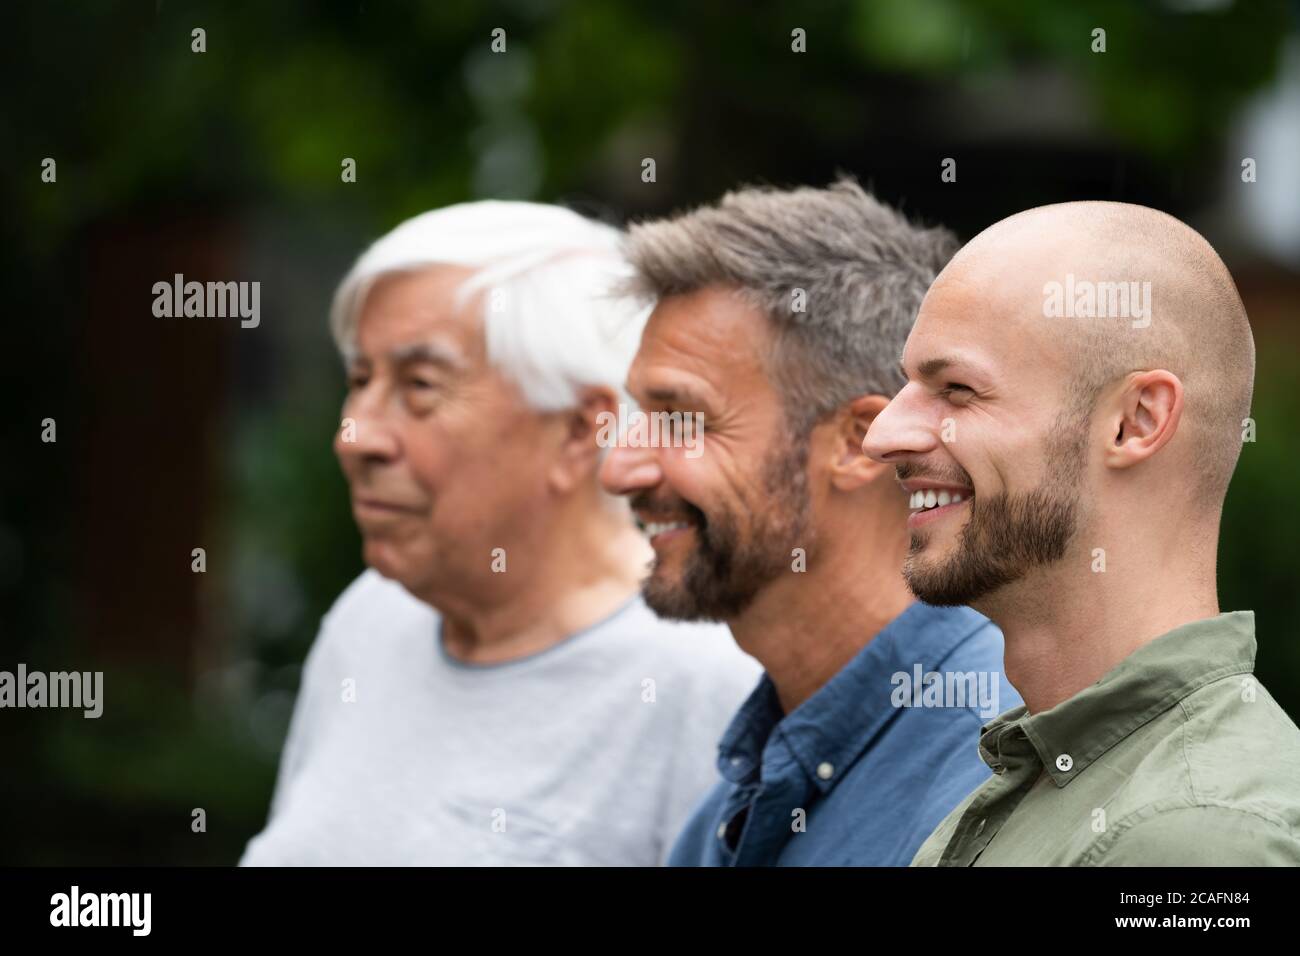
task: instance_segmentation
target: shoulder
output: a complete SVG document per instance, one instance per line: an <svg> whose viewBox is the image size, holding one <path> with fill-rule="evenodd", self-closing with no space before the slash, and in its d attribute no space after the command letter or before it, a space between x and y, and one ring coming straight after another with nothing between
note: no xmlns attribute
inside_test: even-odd
<svg viewBox="0 0 1300 956"><path fill-rule="evenodd" d="M1144 860L1159 865L1260 865L1279 862L1300 865L1300 731L1255 677L1238 674L1216 680L1195 691L1137 734L1149 734L1146 754L1128 771L1125 786L1107 808L1110 819L1106 833L1095 844L1089 856L1099 862Z"/></svg>
<svg viewBox="0 0 1300 956"><path fill-rule="evenodd" d="M1220 678L1182 699L1174 710L1175 726L1168 734L1182 750L1182 762L1193 796L1233 800L1288 796L1287 806L1300 808L1300 730L1262 684L1253 674L1234 674Z"/></svg>
<svg viewBox="0 0 1300 956"><path fill-rule="evenodd" d="M436 611L412 595L396 582L385 578L372 569L367 569L348 585L321 619L320 629L308 655L307 666L319 669L327 660L339 665L364 659L375 664L388 653L398 654L405 634L421 640L434 632L439 618Z"/></svg>
<svg viewBox="0 0 1300 956"><path fill-rule="evenodd" d="M373 569L367 569L345 588L321 621L324 627L345 629L363 627L378 623L390 624L395 620L436 617L434 610L412 595L396 582L385 578Z"/></svg>
<svg viewBox="0 0 1300 956"><path fill-rule="evenodd" d="M1300 865L1300 835L1283 821L1258 810L1241 806L1201 803L1177 805L1152 805L1111 823L1104 835L1079 862L1083 865L1124 866L1231 866Z"/></svg>
<svg viewBox="0 0 1300 956"><path fill-rule="evenodd" d="M712 687L742 687L746 692L756 685L762 669L754 659L739 649L726 626L710 623L672 621L657 617L637 595L612 624L618 628L618 645L621 652L631 656L646 673L646 677L668 680L677 685L705 691Z"/></svg>

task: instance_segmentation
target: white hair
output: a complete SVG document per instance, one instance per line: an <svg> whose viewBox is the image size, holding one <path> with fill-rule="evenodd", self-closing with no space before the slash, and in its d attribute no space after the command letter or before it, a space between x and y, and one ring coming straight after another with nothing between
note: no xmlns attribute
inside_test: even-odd
<svg viewBox="0 0 1300 956"><path fill-rule="evenodd" d="M480 294L488 361L518 386L526 402L537 411L555 411L575 406L581 387L602 384L623 395L623 384L650 307L617 291L631 273L620 252L621 232L561 207L524 202L484 201L454 205L410 218L371 245L358 259L336 290L331 311L331 332L345 356L354 345L357 325L369 289L381 276L439 265L465 266L478 270L457 291L457 306Z"/></svg>

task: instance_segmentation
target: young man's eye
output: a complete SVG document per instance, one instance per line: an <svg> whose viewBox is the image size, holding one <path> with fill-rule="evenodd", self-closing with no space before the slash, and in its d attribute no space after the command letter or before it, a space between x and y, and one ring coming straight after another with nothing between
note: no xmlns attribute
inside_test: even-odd
<svg viewBox="0 0 1300 956"><path fill-rule="evenodd" d="M358 375L352 375L347 378L347 386L349 390L357 390L365 387L369 380L366 376Z"/></svg>
<svg viewBox="0 0 1300 956"><path fill-rule="evenodd" d="M959 404L964 404L970 400L973 396L973 390L963 384L950 382L944 388L940 390L938 394L942 397Z"/></svg>

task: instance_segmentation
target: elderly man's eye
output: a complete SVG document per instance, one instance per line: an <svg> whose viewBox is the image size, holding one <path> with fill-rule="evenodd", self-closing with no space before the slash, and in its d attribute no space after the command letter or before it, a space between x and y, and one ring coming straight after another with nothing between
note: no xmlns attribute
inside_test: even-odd
<svg viewBox="0 0 1300 956"><path fill-rule="evenodd" d="M445 394L442 383L426 378L415 377L404 380L402 389L404 401L408 408L419 413L432 412L441 405Z"/></svg>

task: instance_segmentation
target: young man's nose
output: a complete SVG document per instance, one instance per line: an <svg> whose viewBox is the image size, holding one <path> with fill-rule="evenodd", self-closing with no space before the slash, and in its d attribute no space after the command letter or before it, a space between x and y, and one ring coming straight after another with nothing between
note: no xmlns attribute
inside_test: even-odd
<svg viewBox="0 0 1300 956"><path fill-rule="evenodd" d="M600 470L600 482L608 493L616 495L629 495L657 485L662 478L655 450L650 448L613 447L608 450Z"/></svg>
<svg viewBox="0 0 1300 956"><path fill-rule="evenodd" d="M938 445L938 436L930 421L923 417L913 400L912 386L908 385L876 416L869 427L862 444L863 453L874 460L884 463L892 463L932 451Z"/></svg>

